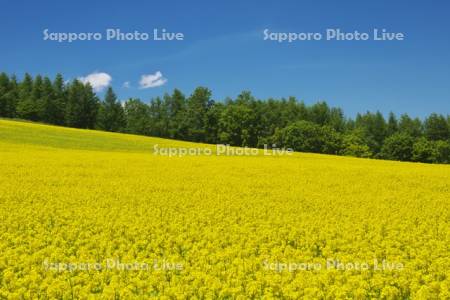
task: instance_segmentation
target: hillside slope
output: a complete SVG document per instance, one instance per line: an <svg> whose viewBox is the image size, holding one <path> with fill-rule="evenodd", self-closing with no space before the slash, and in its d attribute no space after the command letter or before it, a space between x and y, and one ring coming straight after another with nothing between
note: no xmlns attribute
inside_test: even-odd
<svg viewBox="0 0 450 300"><path fill-rule="evenodd" d="M1 298L86 298L90 296L101 298L146 298L150 296L185 299L192 298L282 297L289 298L407 298L428 299L449 297L450 243L450 166L403 163L298 153L292 156L200 156L168 157L151 154L154 143L171 147L206 147L197 144L145 137L66 128L4 120L0 120L0 288ZM124 264L136 266L127 270Z"/></svg>

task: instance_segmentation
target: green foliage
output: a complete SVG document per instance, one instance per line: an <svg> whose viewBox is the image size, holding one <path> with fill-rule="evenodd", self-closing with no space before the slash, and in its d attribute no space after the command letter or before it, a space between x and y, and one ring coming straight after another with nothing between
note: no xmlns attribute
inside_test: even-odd
<svg viewBox="0 0 450 300"><path fill-rule="evenodd" d="M424 123L424 129L425 135L427 139L435 141L442 140L446 140L450 139L450 130L447 121L444 116L433 113L427 118L426 119Z"/></svg>
<svg viewBox="0 0 450 300"><path fill-rule="evenodd" d="M126 101L124 109L127 122L126 130L125 131L129 133L134 133L144 135L150 135L151 131L150 114L150 107L138 99L130 99Z"/></svg>
<svg viewBox="0 0 450 300"><path fill-rule="evenodd" d="M355 128L363 132L365 141L369 146L371 150L376 154L380 152L382 146L384 141L387 136L387 125L385 120L383 116L380 112L372 113L368 112L363 115L358 114L355 121Z"/></svg>
<svg viewBox="0 0 450 300"><path fill-rule="evenodd" d="M117 132L125 130L126 125L126 121L125 117L124 110L121 104L118 100L114 92L110 86L106 91L105 99L100 104L97 121L98 127L103 130Z"/></svg>
<svg viewBox="0 0 450 300"><path fill-rule="evenodd" d="M257 145L258 131L258 115L255 113L257 104L256 101L249 92L243 92L237 97L236 101L229 101L219 117L219 136L220 142L236 146L247 146L254 147Z"/></svg>
<svg viewBox="0 0 450 300"><path fill-rule="evenodd" d="M19 118L35 121L39 121L40 112L40 108L35 100L37 100L33 96L33 90L37 90L34 83L32 78L30 74L26 74L23 80L20 84L18 88L19 97L17 105L17 114ZM34 92L34 96L36 96L36 92Z"/></svg>
<svg viewBox="0 0 450 300"><path fill-rule="evenodd" d="M390 112L389 115L387 125L387 135L390 136L397 132L398 130L398 121L394 113Z"/></svg>
<svg viewBox="0 0 450 300"><path fill-rule="evenodd" d="M413 147L413 154L412 158L414 161L428 163L432 163L436 158L437 154L432 141L427 140L427 139L423 137L416 141L416 142Z"/></svg>
<svg viewBox="0 0 450 300"><path fill-rule="evenodd" d="M10 78L4 73L0 73L0 116L11 117L15 117L16 112L17 90L17 83L15 77Z"/></svg>
<svg viewBox="0 0 450 300"><path fill-rule="evenodd" d="M213 103L211 99L211 91L208 89L203 87L199 87L194 90L191 96L187 100L187 105L185 117L183 121L183 125L187 130L187 135L186 139L191 141L198 142L204 141L206 138L206 114L210 107Z"/></svg>
<svg viewBox="0 0 450 300"><path fill-rule="evenodd" d="M211 106L207 112L206 115L206 137L205 142L210 143L217 143L218 139L219 131L219 121L225 107L222 103L215 103L215 105Z"/></svg>
<svg viewBox="0 0 450 300"><path fill-rule="evenodd" d="M447 141L432 141L425 139L427 138L422 137L414 143L413 151L413 155L412 157L413 161L421 162L426 163L450 163L450 143Z"/></svg>
<svg viewBox="0 0 450 300"><path fill-rule="evenodd" d="M410 161L412 157L414 141L414 138L407 134L399 132L392 135L388 137L385 141L380 154L382 158L393 160Z"/></svg>
<svg viewBox="0 0 450 300"><path fill-rule="evenodd" d="M437 154L435 162L438 163L450 164L450 141L446 141L438 140L440 141L435 141L434 143L437 150Z"/></svg>
<svg viewBox="0 0 450 300"><path fill-rule="evenodd" d="M103 101L99 101L91 86L76 80L66 83L61 74L56 75L53 83L48 77L25 75L22 81L18 82L15 77L0 72L0 117L19 118L52 124L82 128L97 128L108 131L124 132L198 142L229 144L235 146L263 147L275 143L277 147L290 147L298 151L335 154L360 157L367 157L435 163L450 163L450 117L432 113L423 123L420 119L403 114L397 119L394 113L389 114L387 122L381 112L359 114L353 119L345 119L342 109L330 106L323 101L308 106L294 97L262 100L256 99L249 91L244 91L234 99L228 98L224 101L214 101L210 90L204 87L197 87L188 98L177 88L170 94L154 98L147 103L137 99L130 99L122 105L111 87L107 90Z"/></svg>
<svg viewBox="0 0 450 300"><path fill-rule="evenodd" d="M279 130L277 130L274 135L272 141L278 146L288 147L293 149L296 151L320 153L336 154L340 148L341 139L337 132L329 126L323 126L307 121L299 121Z"/></svg>
<svg viewBox="0 0 450 300"><path fill-rule="evenodd" d="M171 95L165 95L164 100L166 104L168 123L168 137L176 139L183 139L188 135L187 130L188 125L183 122L186 118L187 114L186 109L186 100L185 96L182 92L177 89L175 89Z"/></svg>
<svg viewBox="0 0 450 300"><path fill-rule="evenodd" d="M342 147L339 154L346 156L351 156L365 158L369 158L373 156L373 154L367 144L364 140L362 132L355 130L344 135L342 141Z"/></svg>
<svg viewBox="0 0 450 300"><path fill-rule="evenodd" d="M99 101L97 97L94 93L92 87L88 84L84 84L77 80L74 80L72 84L68 87L67 96L67 100L65 116L66 125L71 127L82 128L93 128L95 127L99 104Z"/></svg>
<svg viewBox="0 0 450 300"><path fill-rule="evenodd" d="M422 122L417 118L413 119L411 118L406 114L402 114L399 122L398 129L399 131L404 133L415 138L420 138L423 134Z"/></svg>
<svg viewBox="0 0 450 300"><path fill-rule="evenodd" d="M330 111L329 107L327 103L323 101L317 103L312 105L309 111L309 121L322 126L328 124L330 120Z"/></svg>

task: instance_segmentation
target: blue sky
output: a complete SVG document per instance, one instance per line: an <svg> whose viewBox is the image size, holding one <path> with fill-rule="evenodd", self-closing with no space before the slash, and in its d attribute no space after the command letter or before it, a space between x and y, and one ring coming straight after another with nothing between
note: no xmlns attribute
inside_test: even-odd
<svg viewBox="0 0 450 300"><path fill-rule="evenodd" d="M450 113L450 22L448 17L450 2L444 1L219 1L2 1L0 12L0 70L21 77L25 72L53 76L60 71L66 79L85 77L94 72L103 72L112 77L110 83L121 99L136 97L146 100L177 88L189 95L196 86L207 86L212 90L214 99L221 100L228 96L234 97L244 90L249 90L258 98L295 96L309 104L324 99L332 105L342 107L349 117L358 112L379 110L386 114L390 111L422 117L432 112ZM77 41L69 44L43 40L43 31L46 27L51 32L104 32L108 28L118 28L122 31L152 32L154 28L184 33L184 41ZM323 32L328 28L339 28L345 32L371 32L375 28L405 33L405 41L306 41L287 43L263 40L263 32L266 28L273 32ZM157 87L140 88L139 83L143 75L160 75L164 78ZM129 87L124 87L124 82L129 82Z"/></svg>

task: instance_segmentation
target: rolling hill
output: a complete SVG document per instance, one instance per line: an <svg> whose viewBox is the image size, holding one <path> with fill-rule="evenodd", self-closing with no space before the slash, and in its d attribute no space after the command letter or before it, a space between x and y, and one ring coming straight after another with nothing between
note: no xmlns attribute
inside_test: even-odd
<svg viewBox="0 0 450 300"><path fill-rule="evenodd" d="M202 155L175 157L155 155L152 147L198 148L214 146L140 136L52 126L0 119L0 298L11 299L45 298L50 299L96 298L121 299L155 297L169 299L235 299L260 298L359 299L374 298L397 299L448 299L450 284L450 212L450 166L395 162L301 153L279 156L232 156Z"/></svg>

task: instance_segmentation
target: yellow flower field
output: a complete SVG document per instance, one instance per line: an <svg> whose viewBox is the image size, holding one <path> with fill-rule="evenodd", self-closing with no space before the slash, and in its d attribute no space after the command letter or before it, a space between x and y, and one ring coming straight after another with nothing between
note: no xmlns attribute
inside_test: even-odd
<svg viewBox="0 0 450 300"><path fill-rule="evenodd" d="M145 299L152 297L163 299L369 299L450 299L450 166L392 162L299 153L289 156L197 156L169 157L152 154L153 145L176 147L208 147L204 145L144 137L56 127L0 119L0 299Z"/></svg>

